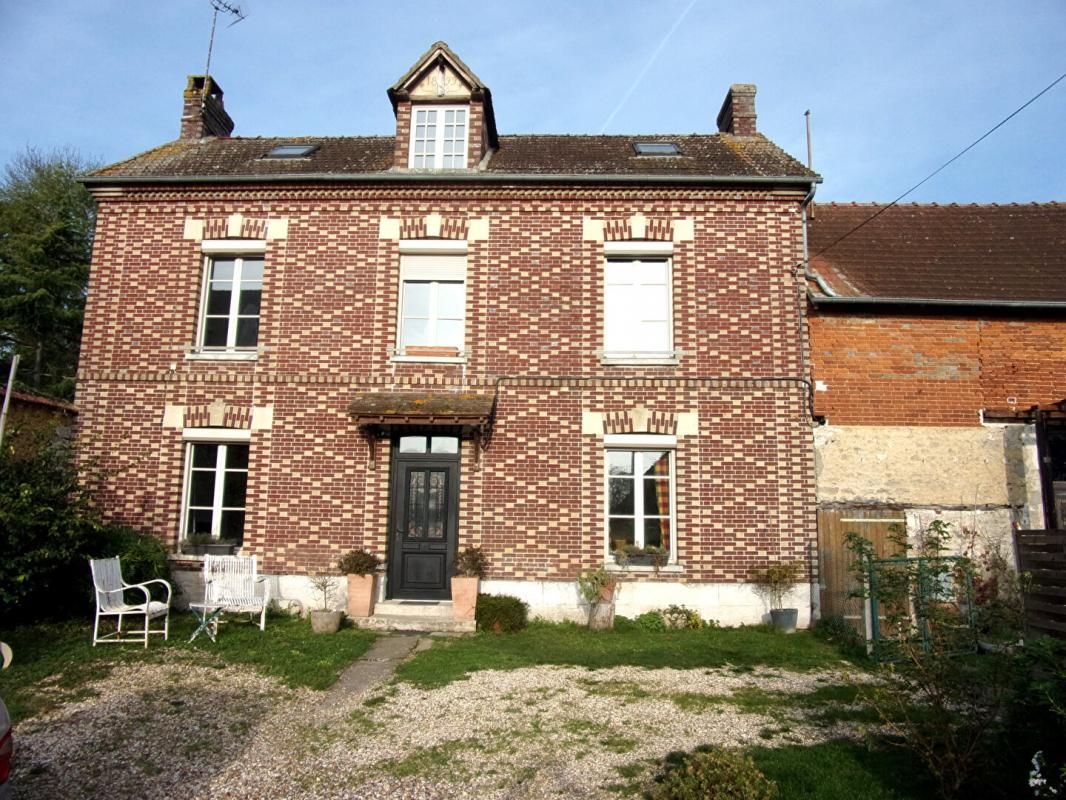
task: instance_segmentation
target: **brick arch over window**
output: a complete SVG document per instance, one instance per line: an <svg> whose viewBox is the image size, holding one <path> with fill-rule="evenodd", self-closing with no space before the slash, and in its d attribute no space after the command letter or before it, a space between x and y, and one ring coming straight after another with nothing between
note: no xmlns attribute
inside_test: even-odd
<svg viewBox="0 0 1066 800"><path fill-rule="evenodd" d="M409 239L439 238L454 240L466 240L468 236L468 228L466 219L452 217L441 217L439 221L439 233L431 235L428 231L427 218L423 216L417 217L405 217L401 219L400 228L400 239Z"/></svg>
<svg viewBox="0 0 1066 800"><path fill-rule="evenodd" d="M631 218L619 218L604 221L604 241L622 241L634 239L660 241L673 241L673 226L671 219L651 218L644 220L644 228L643 235L637 235L639 231L633 231L633 222Z"/></svg>
<svg viewBox="0 0 1066 800"><path fill-rule="evenodd" d="M195 428L216 427L236 429L251 429L252 413L251 408L224 404L220 399L210 404L185 407L183 426L187 428Z"/></svg>
<svg viewBox="0 0 1066 800"><path fill-rule="evenodd" d="M678 420L676 412L650 410L640 406L628 410L607 412L602 415L603 434L617 434L640 433L671 435L676 435L678 430Z"/></svg>
<svg viewBox="0 0 1066 800"><path fill-rule="evenodd" d="M204 221L203 239L243 239L262 240L266 238L267 230L267 219L240 218L236 219L237 225L233 225L234 217L225 217L209 218Z"/></svg>

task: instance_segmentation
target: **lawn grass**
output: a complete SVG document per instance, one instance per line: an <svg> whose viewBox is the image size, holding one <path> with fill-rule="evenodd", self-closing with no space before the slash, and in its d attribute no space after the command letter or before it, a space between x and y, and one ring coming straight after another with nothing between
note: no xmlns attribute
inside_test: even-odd
<svg viewBox="0 0 1066 800"><path fill-rule="evenodd" d="M147 650L136 644L103 644L91 646L91 620L28 626L0 630L0 639L13 646L14 660L10 668L0 673L0 694L16 722L85 696L87 683L104 677L117 665L125 663L155 663L165 656L184 653L207 664L243 664L288 686L323 690L334 683L342 670L368 650L376 635L357 628L344 628L335 635L314 635L308 621L282 615L269 617L264 632L241 616L227 617L214 644L203 634L192 643L187 642L195 627L192 615L177 610L171 615L169 641L154 636Z"/></svg>
<svg viewBox="0 0 1066 800"><path fill-rule="evenodd" d="M766 626L670 631L651 633L631 626L609 631L590 631L587 627L570 624L535 623L522 631L510 634L479 633L472 636L440 642L401 665L396 674L398 679L423 687L443 686L479 670L508 670L547 664L577 666L595 669L628 665L652 668L670 667L680 669L712 668L730 666L741 672L759 668L776 668L801 671L841 666L841 653L835 646L806 632L786 635Z"/></svg>
<svg viewBox="0 0 1066 800"><path fill-rule="evenodd" d="M747 751L764 774L778 784L780 797L792 800L852 800L857 797L866 800L930 800L939 796L923 765L910 752L895 748L872 749L863 743L845 740L836 740L809 746L796 745L771 748L752 748Z"/></svg>

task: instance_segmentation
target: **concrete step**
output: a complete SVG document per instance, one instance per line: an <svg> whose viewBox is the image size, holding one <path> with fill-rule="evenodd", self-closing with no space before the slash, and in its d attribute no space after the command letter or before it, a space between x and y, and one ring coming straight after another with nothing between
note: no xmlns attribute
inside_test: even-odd
<svg viewBox="0 0 1066 800"><path fill-rule="evenodd" d="M474 632L476 628L474 620L459 621L437 615L425 615L381 613L376 613L372 616L361 618L353 618L353 622L358 626L367 629L389 631L406 631L430 633L465 633Z"/></svg>
<svg viewBox="0 0 1066 800"><path fill-rule="evenodd" d="M422 601L400 600L388 600L375 604L375 613L393 616L411 616L427 618L438 618L450 620L453 616L453 605L451 601Z"/></svg>

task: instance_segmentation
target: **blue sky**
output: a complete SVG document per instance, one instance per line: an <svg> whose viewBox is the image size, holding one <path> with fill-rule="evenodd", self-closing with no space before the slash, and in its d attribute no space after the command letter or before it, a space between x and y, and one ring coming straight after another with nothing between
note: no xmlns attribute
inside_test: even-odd
<svg viewBox="0 0 1066 800"><path fill-rule="evenodd" d="M610 118L608 133L712 133L723 96L730 83L756 82L759 129L795 156L805 158L804 109L812 112L815 168L825 177L820 200L888 201L911 186L1066 71L1066 3L1061 0L951 0L724 2L717 0L519 0L430 2L345 0L246 0L247 20L217 33L212 66L239 135L378 135L391 133L393 119L385 91L435 40L444 39L492 89L500 133L597 133ZM110 163L177 137L185 75L204 71L211 16L209 0L0 0L0 163L26 146L75 148L86 156ZM1066 200L1066 85L1064 81L909 199L926 202L1016 202Z"/></svg>

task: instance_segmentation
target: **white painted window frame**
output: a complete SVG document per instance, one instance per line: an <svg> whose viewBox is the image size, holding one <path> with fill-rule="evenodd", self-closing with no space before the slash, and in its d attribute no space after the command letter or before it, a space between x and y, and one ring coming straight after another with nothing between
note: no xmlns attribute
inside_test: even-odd
<svg viewBox="0 0 1066 800"><path fill-rule="evenodd" d="M409 149L409 168L437 170L466 169L469 162L469 134L470 118L469 107L464 105L420 105L412 106L411 113ZM458 111L463 113L464 117L463 127L464 133L461 143L462 162L460 166L444 166L445 116L446 111ZM416 139L418 123L418 112L434 112L438 115L435 118L436 133L432 143L433 166L416 166ZM430 154L428 150L423 155L423 159ZM431 140L423 139L428 144Z"/></svg>
<svg viewBox="0 0 1066 800"><path fill-rule="evenodd" d="M669 517L670 533L670 544L667 565L676 565L678 532L676 522L677 471L676 464L676 436L643 435L604 436L604 460L602 489L604 516L603 534L604 542L604 556L608 563L613 563L610 536L610 466L607 454L611 451L620 451L636 453L651 451L666 451L669 457L670 511ZM639 486L634 485L634 545L644 547L643 513L638 516L638 508L643 512L643 485ZM643 482L644 478L634 467L634 476L625 476Z"/></svg>
<svg viewBox="0 0 1066 800"><path fill-rule="evenodd" d="M256 346L236 346L237 320L241 317L238 313L244 262L247 257L264 262L263 279L260 283L265 285L265 243L250 242L243 248L234 246L227 240L209 240L204 242L200 305L195 348L185 358L200 359L209 359L213 357L229 360L255 359L258 353L261 330L257 332ZM232 257L234 261L230 306L227 316L227 344L222 346L204 344L206 329L208 298L213 261ZM256 318L262 323L262 287L261 285L260 311ZM226 247L216 245L217 241L225 243Z"/></svg>
<svg viewBox="0 0 1066 800"><path fill-rule="evenodd" d="M452 363L465 363L465 344L467 332L467 306L469 298L467 290L467 267L465 241L461 247L411 247L408 241L408 246L401 249L400 279L398 289L396 331L395 336L396 346L393 361ZM439 283L457 283L463 286L463 314L462 323L463 341L456 356L436 356L406 355L407 344L403 339L403 323L405 316L405 285L410 282L427 282L431 284L430 316L435 332L438 289ZM430 346L449 346L435 344Z"/></svg>
<svg viewBox="0 0 1066 800"><path fill-rule="evenodd" d="M220 532L222 511L236 509L222 506L222 499L224 488L225 460L229 445L241 445L250 447L250 431L236 431L229 429L186 429L183 433L185 463L183 477L181 510L178 534L179 543L185 541L187 534L188 517L191 509L191 482L193 470L193 448L198 444L212 444L219 445L216 455L214 495L212 499L212 522L211 539L216 540L221 539ZM246 476L250 476L250 458L249 467L245 470ZM247 503L241 510L247 514ZM219 480L220 471L224 479Z"/></svg>
<svg viewBox="0 0 1066 800"><path fill-rule="evenodd" d="M674 301L673 278L673 245L668 242L619 242L615 243L605 243L602 273L603 277L603 321L601 363L608 365L614 364L627 365L674 365L678 363L678 355L675 345L675 338L673 309ZM667 291L666 312L667 350L622 351L611 348L607 338L608 301L607 296L607 270L610 262L653 263L664 263L666 267L666 287Z"/></svg>

